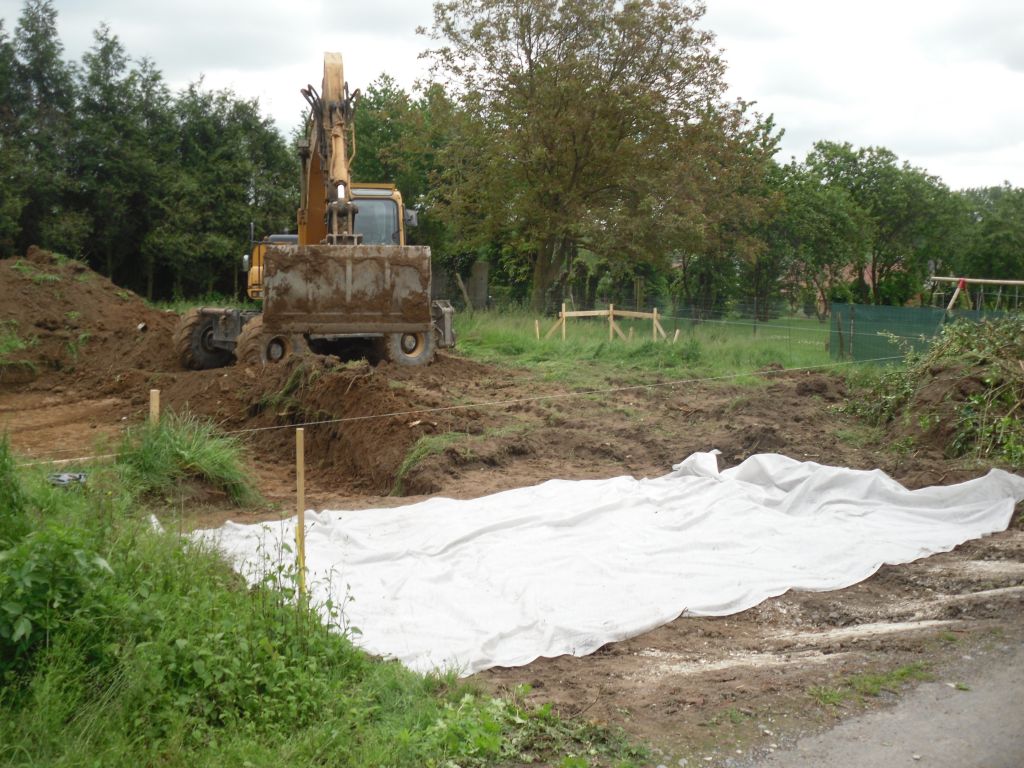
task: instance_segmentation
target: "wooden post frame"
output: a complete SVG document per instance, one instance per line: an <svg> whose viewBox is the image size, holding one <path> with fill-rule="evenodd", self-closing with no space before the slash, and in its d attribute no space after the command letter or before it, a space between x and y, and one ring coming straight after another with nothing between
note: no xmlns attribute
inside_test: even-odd
<svg viewBox="0 0 1024 768"><path fill-rule="evenodd" d="M297 510L296 529L297 577L298 591L300 604L304 601L306 593L305 572L305 489L304 466L304 428L296 428L296 500Z"/></svg>

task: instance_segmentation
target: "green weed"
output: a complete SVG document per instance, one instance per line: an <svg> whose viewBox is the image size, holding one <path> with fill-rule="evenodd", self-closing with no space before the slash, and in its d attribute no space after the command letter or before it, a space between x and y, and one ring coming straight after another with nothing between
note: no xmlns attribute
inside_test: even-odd
<svg viewBox="0 0 1024 768"><path fill-rule="evenodd" d="M58 275L44 271L32 263L19 258L12 266L12 269L38 284L45 283L59 282L62 278Z"/></svg>
<svg viewBox="0 0 1024 768"><path fill-rule="evenodd" d="M849 691L837 687L821 686L813 686L807 690L809 695L822 706L831 708L839 706L845 702L850 695Z"/></svg>
<svg viewBox="0 0 1024 768"><path fill-rule="evenodd" d="M13 359L17 353L30 349L38 343L35 338L25 339L18 334L18 327L16 322L12 320L0 321L0 374L6 368L12 369L19 368L35 371L37 366L30 361Z"/></svg>
<svg viewBox="0 0 1024 768"><path fill-rule="evenodd" d="M897 693L905 682L912 681L925 681L933 679L932 675L927 671L927 666L922 662L915 662L885 673L865 673L852 676L847 680L847 684L860 695L877 696L883 691Z"/></svg>

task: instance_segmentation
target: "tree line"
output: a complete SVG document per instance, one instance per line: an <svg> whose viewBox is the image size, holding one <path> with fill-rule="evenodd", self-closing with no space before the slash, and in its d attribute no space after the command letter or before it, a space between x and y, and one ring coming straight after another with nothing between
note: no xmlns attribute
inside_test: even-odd
<svg viewBox="0 0 1024 768"><path fill-rule="evenodd" d="M1024 189L1009 186L957 191L886 149L821 140L804 159L777 160L782 130L748 103L725 99L725 68L712 33L701 27L702 5L664 0L453 0L436 4L427 37L432 71L428 82L410 93L385 74L364 88L356 113L355 179L395 182L421 216L412 240L432 246L436 262L465 275L478 259L490 262L492 294L544 311L570 298L574 305L684 303L709 313L740 304L765 317L783 302L824 312L833 299L900 305L919 297L930 273L1024 280ZM132 61L114 33L101 24L80 63L64 63L52 0L27 0L11 36L0 30L0 255L18 254L33 243L82 259L120 283L152 297L238 290L237 256L247 247L251 220L258 235L294 228L299 168L289 142L251 100L204 88L201 81L172 94L153 61Z"/></svg>

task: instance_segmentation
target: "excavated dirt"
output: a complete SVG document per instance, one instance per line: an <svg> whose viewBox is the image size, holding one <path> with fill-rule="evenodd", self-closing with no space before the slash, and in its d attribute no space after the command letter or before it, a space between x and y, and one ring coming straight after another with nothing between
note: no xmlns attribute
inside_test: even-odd
<svg viewBox="0 0 1024 768"><path fill-rule="evenodd" d="M25 259L0 261L0 321L29 344L0 367L0 426L26 461L104 454L124 428L142 421L151 388L159 388L163 407L202 414L242 439L269 506L242 512L211 505L190 515L187 525L212 525L228 518L254 520L290 512L295 486L292 424L306 424L307 503L317 508L383 507L432 493L467 498L550 479L662 474L692 451L718 448L727 467L757 452L780 452L796 458L861 468L880 467L910 487L957 482L988 470L944 458L942 445L909 449L866 427L840 409L848 395L842 379L819 373L766 370L756 385L665 383L647 388L585 393L529 370L493 367L444 353L426 370L313 357L283 366L188 372L176 366L169 341L177 316L158 311L80 265L34 250ZM609 644L590 657L543 659L521 668L490 670L474 678L487 691L516 691L533 702L553 702L560 713L618 726L655 746L653 765L741 765L799 736L893 697L856 694L848 683L854 676L923 662L934 677L954 684L963 657L993 659L1024 640L1024 527L1019 513L1011 530L911 564L884 568L860 585L830 593L788 593L734 617L684 618L625 642ZM936 401L970 381L936 378ZM423 437L424 456L410 468L402 465Z"/></svg>

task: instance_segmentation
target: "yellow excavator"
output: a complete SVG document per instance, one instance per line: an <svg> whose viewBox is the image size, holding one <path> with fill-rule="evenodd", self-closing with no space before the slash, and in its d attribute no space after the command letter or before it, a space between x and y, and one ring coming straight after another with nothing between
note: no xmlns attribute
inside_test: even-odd
<svg viewBox="0 0 1024 768"><path fill-rule="evenodd" d="M302 173L296 235L272 235L257 243L243 259L249 297L262 302L262 312L212 307L198 307L183 315L173 339L181 365L191 369L219 368L237 361L252 364L272 364L312 352L350 357L360 354L374 361L385 359L406 367L430 364L438 347L454 347L453 308L446 300L431 301L430 247L406 245L405 226L415 224L415 212L405 209L399 191L391 184L352 182L350 174L355 144L353 116L360 92L350 93L344 78L341 54L326 52L321 93L310 85L300 91L310 107L306 138L299 146Z"/></svg>

